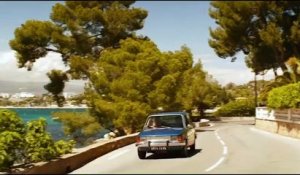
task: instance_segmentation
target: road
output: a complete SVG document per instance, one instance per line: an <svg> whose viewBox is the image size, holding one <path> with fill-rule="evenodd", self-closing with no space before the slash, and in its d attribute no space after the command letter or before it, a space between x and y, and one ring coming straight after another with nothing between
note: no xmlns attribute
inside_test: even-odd
<svg viewBox="0 0 300 175"><path fill-rule="evenodd" d="M287 173L300 174L300 140L279 135L260 130L253 125L234 123L214 123L213 126L203 128L202 131L197 133L196 151L192 153L186 158L180 155L172 154L157 155L148 153L145 160L138 159L136 148L134 144L129 145L109 153L103 156L98 158L82 167L72 172L71 174L116 174L135 174L139 173L152 174L203 174L242 173Z"/></svg>

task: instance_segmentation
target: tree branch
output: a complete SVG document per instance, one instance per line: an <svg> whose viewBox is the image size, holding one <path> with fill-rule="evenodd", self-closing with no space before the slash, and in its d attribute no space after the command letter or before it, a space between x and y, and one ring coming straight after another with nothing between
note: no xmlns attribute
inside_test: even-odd
<svg viewBox="0 0 300 175"><path fill-rule="evenodd" d="M61 51L49 48L44 48L47 50L45 51L50 51L58 53L63 54Z"/></svg>

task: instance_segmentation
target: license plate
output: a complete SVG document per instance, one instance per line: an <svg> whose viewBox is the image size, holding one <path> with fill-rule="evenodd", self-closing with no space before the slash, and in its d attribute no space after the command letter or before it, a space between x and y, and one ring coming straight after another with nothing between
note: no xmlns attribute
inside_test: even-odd
<svg viewBox="0 0 300 175"><path fill-rule="evenodd" d="M167 148L165 147L151 147L151 150L167 150Z"/></svg>

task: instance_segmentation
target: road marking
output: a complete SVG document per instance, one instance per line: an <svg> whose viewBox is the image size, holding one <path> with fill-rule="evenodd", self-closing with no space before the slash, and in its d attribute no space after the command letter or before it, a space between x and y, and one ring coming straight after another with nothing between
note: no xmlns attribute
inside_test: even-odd
<svg viewBox="0 0 300 175"><path fill-rule="evenodd" d="M108 160L111 160L116 158L130 151L130 149L126 149L126 150L121 151L118 153L116 153L116 154L109 157L108 156Z"/></svg>
<svg viewBox="0 0 300 175"><path fill-rule="evenodd" d="M225 142L222 140L220 140L221 144L224 146L225 146Z"/></svg>
<svg viewBox="0 0 300 175"><path fill-rule="evenodd" d="M219 131L217 130L216 129L215 134L216 136L219 141L223 146L223 154L221 158L214 164L205 170L206 172L210 171L214 169L218 166L225 160L225 156L226 156L228 152L228 148L225 143L221 138L217 132Z"/></svg>
<svg viewBox="0 0 300 175"><path fill-rule="evenodd" d="M227 146L224 146L223 153L224 157L226 154L227 156L228 150Z"/></svg>
<svg viewBox="0 0 300 175"><path fill-rule="evenodd" d="M224 161L225 157L223 155L216 163L204 171L206 171L207 172L212 170L218 166Z"/></svg>

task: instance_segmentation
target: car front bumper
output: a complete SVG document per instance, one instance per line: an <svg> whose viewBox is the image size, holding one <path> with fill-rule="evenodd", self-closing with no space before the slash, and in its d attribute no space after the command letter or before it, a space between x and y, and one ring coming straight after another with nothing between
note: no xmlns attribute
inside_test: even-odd
<svg viewBox="0 0 300 175"><path fill-rule="evenodd" d="M145 142L137 143L136 144L136 145L139 151L170 151L181 150L185 148L186 146L186 144L184 143L175 142L165 141L143 141Z"/></svg>

